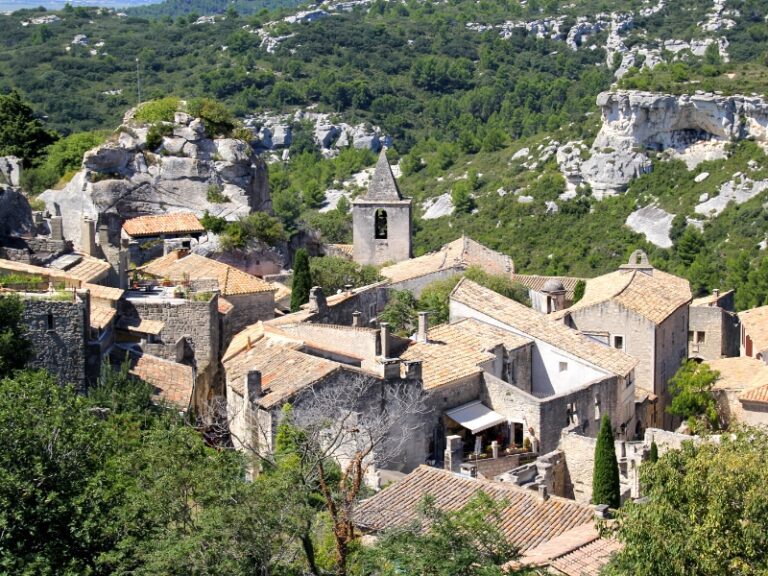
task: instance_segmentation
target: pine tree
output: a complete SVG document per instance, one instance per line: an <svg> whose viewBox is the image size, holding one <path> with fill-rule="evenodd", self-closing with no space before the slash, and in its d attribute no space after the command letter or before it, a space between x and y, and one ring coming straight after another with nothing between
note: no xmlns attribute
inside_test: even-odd
<svg viewBox="0 0 768 576"><path fill-rule="evenodd" d="M652 442L650 448L649 461L653 463L657 462L658 460L658 447L654 440Z"/></svg>
<svg viewBox="0 0 768 576"><path fill-rule="evenodd" d="M607 415L603 417L595 451L595 456L593 476L593 487L592 504L606 504L613 508L618 508L620 504L620 487L618 463L616 458L614 440L610 420Z"/></svg>
<svg viewBox="0 0 768 576"><path fill-rule="evenodd" d="M309 299L309 295L312 283L309 265L309 257L306 249L302 249L297 250L294 258L292 291L291 300L291 311L294 312L300 309L301 305L307 303Z"/></svg>

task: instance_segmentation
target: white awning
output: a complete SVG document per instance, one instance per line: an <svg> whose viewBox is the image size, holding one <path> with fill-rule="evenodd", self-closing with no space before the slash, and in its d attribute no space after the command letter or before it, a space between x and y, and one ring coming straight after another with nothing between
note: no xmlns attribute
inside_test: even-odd
<svg viewBox="0 0 768 576"><path fill-rule="evenodd" d="M445 412L446 415L475 434L492 427L506 422L506 418L487 407L479 401L475 401Z"/></svg>

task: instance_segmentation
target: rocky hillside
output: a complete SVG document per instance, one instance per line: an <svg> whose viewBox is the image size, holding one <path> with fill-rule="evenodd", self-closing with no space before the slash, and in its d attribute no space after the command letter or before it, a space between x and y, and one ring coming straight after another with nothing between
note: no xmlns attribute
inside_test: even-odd
<svg viewBox="0 0 768 576"><path fill-rule="evenodd" d="M176 112L173 122L145 123L137 121L131 110L112 138L106 143L86 153L81 168L63 189L47 191L40 196L50 213L63 215L65 237L79 243L81 216L101 217L101 222L110 221L112 229L119 229L119 224L125 219L141 215L190 210L202 217L205 212L231 220L257 210L271 210L266 166L247 143L233 138L212 138L206 131L204 122L183 112Z"/></svg>

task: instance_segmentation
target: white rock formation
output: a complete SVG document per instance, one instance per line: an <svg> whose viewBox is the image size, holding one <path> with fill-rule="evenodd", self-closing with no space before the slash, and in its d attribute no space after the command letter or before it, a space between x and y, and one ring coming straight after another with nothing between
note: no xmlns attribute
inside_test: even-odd
<svg viewBox="0 0 768 576"><path fill-rule="evenodd" d="M700 93L680 96L636 91L601 92L596 101L602 113L603 124L591 149L592 156L581 164L582 177L591 184L597 198L623 190L633 178L652 169L646 150L662 151L670 149L690 160L689 166L695 165L697 159L706 159L718 153L715 149L724 143L749 137L763 143L768 142L768 104L760 97L734 96L729 97ZM720 143L701 147L700 143Z"/></svg>
<svg viewBox="0 0 768 576"><path fill-rule="evenodd" d="M731 180L721 185L717 195L710 198L698 204L695 208L695 212L704 216L713 217L718 215L727 207L728 203L732 201L738 204L742 204L755 197L762 192L768 189L768 180L760 180L756 181L752 180L741 173L737 173Z"/></svg>
<svg viewBox="0 0 768 576"><path fill-rule="evenodd" d="M454 208L450 193L445 193L437 197L429 199L422 204L422 208L424 211L422 218L426 220L434 219L452 214L454 212Z"/></svg>
<svg viewBox="0 0 768 576"><path fill-rule="evenodd" d="M669 235L674 215L669 213L658 207L652 206L646 206L630 214L626 221L626 225L635 232L645 235L646 239L657 246L663 248L668 248L672 247L672 242Z"/></svg>
<svg viewBox="0 0 768 576"><path fill-rule="evenodd" d="M47 190L40 196L51 213L63 216L65 237L80 245L80 223L83 216L89 216L110 227L112 238L119 234L119 227L124 219L147 214L157 214L178 211L192 211L201 216L206 211L232 220L255 210L271 210L266 165L252 151L249 145L239 140L224 138L211 139L206 134L202 122L185 114L177 114L175 123L169 125L170 135L164 138L159 150L147 150L147 127L135 122L131 111L127 114L118 139L106 143L86 153L81 168L63 190ZM225 202L216 202L211 191L226 198Z"/></svg>

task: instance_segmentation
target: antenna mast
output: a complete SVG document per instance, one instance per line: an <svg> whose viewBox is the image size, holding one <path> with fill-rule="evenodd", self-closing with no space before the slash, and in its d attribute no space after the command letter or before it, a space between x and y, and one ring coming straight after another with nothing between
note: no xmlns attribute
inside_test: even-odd
<svg viewBox="0 0 768 576"><path fill-rule="evenodd" d="M140 82L139 63L139 59L138 57L135 59L136 63L136 67L137 87L137 106L140 105L141 101L141 87Z"/></svg>

